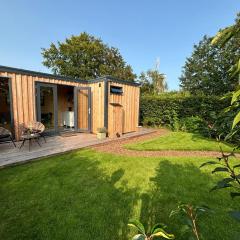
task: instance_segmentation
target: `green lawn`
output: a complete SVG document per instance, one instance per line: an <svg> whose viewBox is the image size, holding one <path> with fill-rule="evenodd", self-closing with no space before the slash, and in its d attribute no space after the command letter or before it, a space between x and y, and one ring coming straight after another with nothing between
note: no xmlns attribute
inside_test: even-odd
<svg viewBox="0 0 240 240"><path fill-rule="evenodd" d="M179 236L180 221L175 219L169 219L169 212L176 207L179 201L200 204L206 204L214 210L214 214L202 218L200 228L206 240L222 240L233 239L240 226L228 216L227 211L240 207L239 199L231 200L228 191L219 191L215 193L209 193L209 190L219 178L210 174L210 169L199 170L199 165L206 160L197 158L134 158L97 153L92 150L81 150L76 152L50 158L20 166L0 170L0 239L9 240L54 240L73 240L77 239L90 240L125 240L130 239L127 224L128 220L133 217L139 219L148 227L156 222L165 222L168 226L168 231L176 234L178 240L186 240Z"/></svg>
<svg viewBox="0 0 240 240"><path fill-rule="evenodd" d="M219 151L219 144L216 140L202 137L201 135L192 133L180 132L170 132L169 134L153 139L145 141L138 143L130 144L126 145L126 148L134 150L138 150L140 151L147 150L151 151L164 150L196 150L215 151ZM233 148L232 146L226 143L221 143L223 150L230 153Z"/></svg>

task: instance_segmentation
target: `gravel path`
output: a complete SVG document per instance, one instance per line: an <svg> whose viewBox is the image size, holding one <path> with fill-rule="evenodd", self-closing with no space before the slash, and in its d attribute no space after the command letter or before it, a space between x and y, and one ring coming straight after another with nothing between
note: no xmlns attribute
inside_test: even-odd
<svg viewBox="0 0 240 240"><path fill-rule="evenodd" d="M216 151L188 151L172 150L150 151L143 151L131 150L124 148L124 145L130 143L134 143L158 137L159 136L164 135L169 133L169 131L165 129L159 129L152 133L146 135L125 139L120 139L116 141L109 142L105 144L95 146L92 148L98 151L116 154L125 156L144 157L218 157L222 154Z"/></svg>

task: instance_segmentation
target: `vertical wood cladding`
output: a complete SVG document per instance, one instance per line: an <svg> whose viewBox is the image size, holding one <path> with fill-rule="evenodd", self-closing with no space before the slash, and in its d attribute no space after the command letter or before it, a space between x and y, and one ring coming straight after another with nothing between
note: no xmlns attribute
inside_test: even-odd
<svg viewBox="0 0 240 240"><path fill-rule="evenodd" d="M122 128L122 133L126 133L136 131L138 126L139 110L139 98L140 88L138 87L112 82L110 82L108 88L108 95L109 93L108 102L108 128L110 137L116 137L116 132L120 132ZM122 87L123 94L113 94L110 90L112 86ZM115 119L115 121L112 120Z"/></svg>
<svg viewBox="0 0 240 240"><path fill-rule="evenodd" d="M27 123L31 121L36 121L36 90L35 88L36 82L55 84L63 86L84 87L91 87L92 119L92 132L96 133L98 128L104 127L104 119L105 103L104 99L105 95L104 90L104 80L102 81L90 83L84 83L67 81L51 77L51 78L22 73L4 72L0 72L0 76L9 77L11 80L12 105L15 135L16 139L19 140L19 125L23 123ZM137 131L139 110L139 87L125 84L115 83L114 81L108 83L108 130L110 137L114 137L119 128L122 133ZM122 87L123 91L123 95L110 94L110 87L111 85ZM78 118L82 118L82 124L86 124L87 116L81 116Z"/></svg>

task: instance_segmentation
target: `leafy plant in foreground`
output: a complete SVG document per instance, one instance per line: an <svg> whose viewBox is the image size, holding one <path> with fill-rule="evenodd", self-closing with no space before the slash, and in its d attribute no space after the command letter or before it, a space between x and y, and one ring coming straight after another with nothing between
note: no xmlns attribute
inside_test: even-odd
<svg viewBox="0 0 240 240"><path fill-rule="evenodd" d="M218 32L218 34L214 37L212 41L212 45L218 45L223 48L224 47L234 38L236 38L239 42L240 36L240 13L238 13L235 22L235 24L228 27ZM230 77L233 78L237 76L238 78L238 84L240 81L240 59L238 54L238 58L234 63L228 71ZM240 90L238 89L233 93L231 105L235 105L239 106ZM232 127L233 129L240 121L240 113L238 110L238 112L234 119Z"/></svg>
<svg viewBox="0 0 240 240"><path fill-rule="evenodd" d="M194 238L195 239L200 240L200 235L199 230L197 225L197 221L200 215L205 213L209 211L209 208L206 206L195 206L188 204L180 204L177 209L172 211L170 215L170 217L177 215L180 215L182 218L184 222L184 224L182 230L182 234L190 234L189 236L189 240Z"/></svg>
<svg viewBox="0 0 240 240"><path fill-rule="evenodd" d="M149 234L147 234L143 225L140 221L136 220L130 220L128 224L128 226L132 227L138 231L139 233L135 235L132 239L135 240L151 240L155 237L162 237L166 239L173 239L176 237L172 234L170 234L165 231L166 225L162 224L159 223L153 226Z"/></svg>
<svg viewBox="0 0 240 240"><path fill-rule="evenodd" d="M227 177L224 178L217 182L217 184L209 191L213 191L226 188L230 188L234 190L230 192L231 198L240 197L240 172L237 170L240 168L240 164L235 164L234 166L231 162L231 157L234 156L234 150L232 153L228 153L228 154L224 153L221 147L220 146L221 152L221 157L219 157L214 161L210 161L203 163L199 168L204 167L208 165L219 165L211 172L214 173L212 174L221 172L222 173L226 173ZM234 211L230 212L231 216L237 220L240 221L240 211Z"/></svg>

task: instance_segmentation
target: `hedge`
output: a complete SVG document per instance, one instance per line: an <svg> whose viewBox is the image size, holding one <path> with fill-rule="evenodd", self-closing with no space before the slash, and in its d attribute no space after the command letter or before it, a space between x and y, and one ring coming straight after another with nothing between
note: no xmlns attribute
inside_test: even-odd
<svg viewBox="0 0 240 240"><path fill-rule="evenodd" d="M228 99L223 100L217 96L201 96L187 95L189 96L181 95L175 95L164 94L159 96L142 96L140 100L140 123L147 125L170 125L174 124L174 119L180 119L188 117L197 116L204 120L209 124L213 124L218 116L220 115L224 108L226 108L230 104Z"/></svg>

